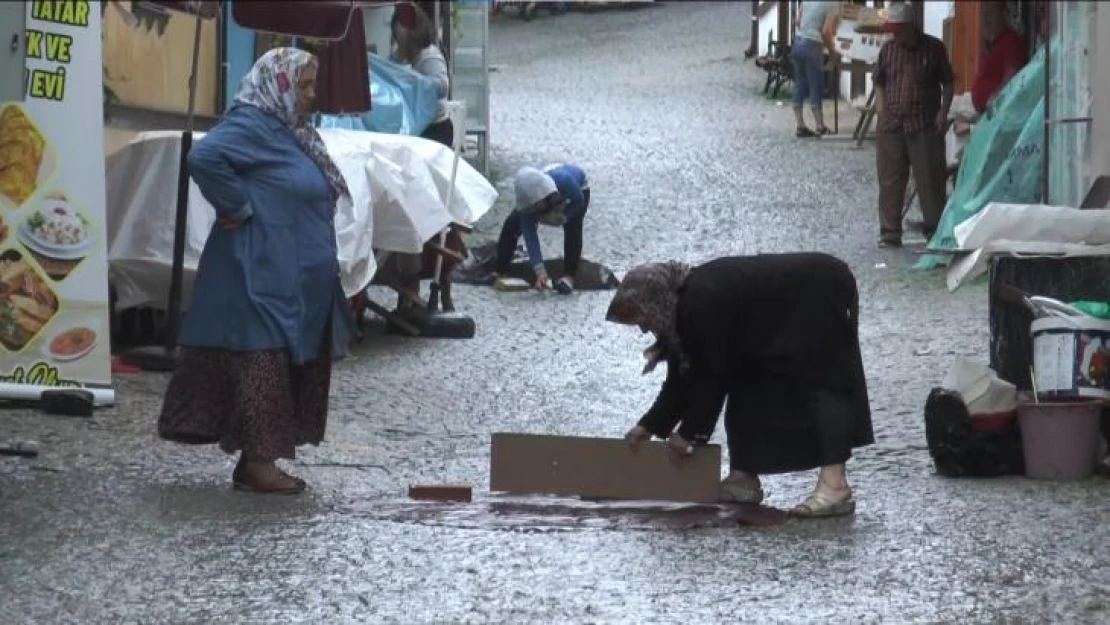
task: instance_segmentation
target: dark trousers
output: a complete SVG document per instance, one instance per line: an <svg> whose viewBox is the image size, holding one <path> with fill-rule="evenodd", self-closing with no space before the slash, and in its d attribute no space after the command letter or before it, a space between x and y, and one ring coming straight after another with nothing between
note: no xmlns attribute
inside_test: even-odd
<svg viewBox="0 0 1110 625"><path fill-rule="evenodd" d="M445 119L445 120L431 124L425 130L420 136L423 138L438 142L447 147L453 149L454 129L451 119Z"/></svg>
<svg viewBox="0 0 1110 625"><path fill-rule="evenodd" d="M926 130L912 135L901 132L878 132L877 137L876 157L879 182L879 212L881 236L885 239L900 239L902 234L902 222L907 184L912 170L924 219L923 231L928 235L935 231L943 211L946 200L946 163L944 138L942 134Z"/></svg>
<svg viewBox="0 0 1110 625"><path fill-rule="evenodd" d="M584 219L588 211L590 200L590 190L583 190L584 207L582 214L575 219L567 222L563 227L564 235L564 276L576 277L581 258L583 245L583 231ZM498 242L495 272L503 275L508 273L517 244L521 236L520 213L514 210L504 221Z"/></svg>

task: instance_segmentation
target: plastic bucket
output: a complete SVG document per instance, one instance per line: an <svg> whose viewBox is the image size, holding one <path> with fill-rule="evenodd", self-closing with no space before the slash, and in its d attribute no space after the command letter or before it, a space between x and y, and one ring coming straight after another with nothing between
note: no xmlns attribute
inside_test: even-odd
<svg viewBox="0 0 1110 625"><path fill-rule="evenodd" d="M1037 479L1060 480L1080 480L1091 476L1097 464L1099 447L1101 438L1100 419L1105 402L1091 399L1079 399L1071 401L1056 401L1036 403L1020 403L1017 408L1027 477Z"/></svg>
<svg viewBox="0 0 1110 625"><path fill-rule="evenodd" d="M1085 397L1110 399L1110 322L1088 316L1074 316L1068 317L1050 316L1034 320L1030 326L1033 344L1033 361L1038 395L1042 398L1070 398Z"/></svg>

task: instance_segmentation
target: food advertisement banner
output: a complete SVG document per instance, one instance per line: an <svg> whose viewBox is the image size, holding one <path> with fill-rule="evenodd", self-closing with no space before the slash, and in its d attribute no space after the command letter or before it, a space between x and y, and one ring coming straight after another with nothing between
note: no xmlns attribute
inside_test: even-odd
<svg viewBox="0 0 1110 625"><path fill-rule="evenodd" d="M25 95L23 102L0 102L0 398L35 399L45 387L84 387L94 391L98 404L112 403L107 265L105 243L105 190L99 5L86 0L27 1Z"/></svg>

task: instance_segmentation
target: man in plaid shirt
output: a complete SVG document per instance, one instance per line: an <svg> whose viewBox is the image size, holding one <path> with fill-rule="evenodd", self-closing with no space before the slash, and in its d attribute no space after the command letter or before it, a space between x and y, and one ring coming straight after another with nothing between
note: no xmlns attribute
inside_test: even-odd
<svg viewBox="0 0 1110 625"><path fill-rule="evenodd" d="M946 199L946 164L944 136L953 95L953 70L944 45L939 39L923 33L913 21L906 4L894 4L890 7L886 25L896 36L881 48L873 75L876 87L879 116L876 153L879 184L880 247L899 247L902 243L902 213L909 176L913 173L924 218L925 239L931 238L941 217Z"/></svg>

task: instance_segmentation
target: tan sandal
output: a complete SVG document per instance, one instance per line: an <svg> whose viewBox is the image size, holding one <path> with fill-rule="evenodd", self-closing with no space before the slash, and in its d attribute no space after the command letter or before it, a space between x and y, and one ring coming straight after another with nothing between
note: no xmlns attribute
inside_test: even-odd
<svg viewBox="0 0 1110 625"><path fill-rule="evenodd" d="M827 518L852 515L855 511L855 503L849 488L847 498L836 500L826 491L818 489L808 496L804 501L793 508L790 513L793 517L802 518Z"/></svg>

